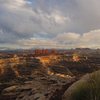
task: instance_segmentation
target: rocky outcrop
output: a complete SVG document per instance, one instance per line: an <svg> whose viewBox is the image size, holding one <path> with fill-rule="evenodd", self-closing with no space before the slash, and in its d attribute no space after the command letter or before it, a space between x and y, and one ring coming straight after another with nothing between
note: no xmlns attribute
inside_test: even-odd
<svg viewBox="0 0 100 100"><path fill-rule="evenodd" d="M23 84L17 84L15 85L11 84L13 85L2 90L0 98L0 100L3 100L4 98L8 100L61 100L62 96L65 91L72 83L76 81L76 79L74 78L64 78L56 76L55 75L51 76L40 73L41 74L37 73L39 74L35 74L32 76L32 80L31 81L27 80L22 83Z"/></svg>
<svg viewBox="0 0 100 100"><path fill-rule="evenodd" d="M0 71L2 72L0 75L0 82L2 82L0 89L0 100L62 100L62 96L63 96L63 100L71 100L67 98L71 96L68 94L72 92L65 92L71 86L72 88L74 82L78 80L75 76L82 74L82 75L88 72L90 72L94 70L95 69L93 65L93 68L86 62L82 63L83 62L68 62L60 57L54 56L53 60L52 57L50 58L51 59L43 57L41 61L35 58L29 59L28 57L25 62L18 64L20 63L14 63L6 65L1 66L2 70ZM49 59L50 63L48 63L48 59ZM13 58L12 61L14 60ZM7 83L9 84L4 84ZM88 64L88 66L86 65ZM64 93L64 97L63 95ZM56 59L58 60L55 60Z"/></svg>

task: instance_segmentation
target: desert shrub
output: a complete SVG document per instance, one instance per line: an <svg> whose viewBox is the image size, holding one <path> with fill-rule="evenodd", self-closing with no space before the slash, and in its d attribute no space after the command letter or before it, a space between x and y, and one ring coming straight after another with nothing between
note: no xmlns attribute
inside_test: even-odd
<svg viewBox="0 0 100 100"><path fill-rule="evenodd" d="M89 77L84 81L82 81L79 83L78 84L76 87L76 88L73 92L71 96L71 100L100 100L100 71L98 71L94 73L89 75Z"/></svg>

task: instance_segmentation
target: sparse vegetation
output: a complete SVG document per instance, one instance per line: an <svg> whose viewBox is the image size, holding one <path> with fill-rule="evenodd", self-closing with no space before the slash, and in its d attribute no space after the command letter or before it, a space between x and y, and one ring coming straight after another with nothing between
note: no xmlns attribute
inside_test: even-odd
<svg viewBox="0 0 100 100"><path fill-rule="evenodd" d="M93 73L89 75L88 75L77 83L77 85L76 83L74 87L75 89L71 91L70 99L67 100L100 100L100 71L98 71Z"/></svg>

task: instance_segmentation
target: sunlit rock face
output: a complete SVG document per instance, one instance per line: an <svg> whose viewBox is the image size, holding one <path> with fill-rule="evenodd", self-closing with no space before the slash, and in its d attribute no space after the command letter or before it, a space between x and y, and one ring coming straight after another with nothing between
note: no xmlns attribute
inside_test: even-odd
<svg viewBox="0 0 100 100"><path fill-rule="evenodd" d="M37 57L43 65L44 69L45 69L47 74L51 76L55 76L63 78L72 78L70 74L68 73L67 72L67 71L64 66L60 66L60 64L58 65L57 64L64 59L62 57L61 55L48 55L50 56L45 56ZM56 65L58 66L54 66L55 65ZM60 70L61 70L61 71L60 72Z"/></svg>
<svg viewBox="0 0 100 100"><path fill-rule="evenodd" d="M41 71L40 65L41 66L42 66L38 60L34 58L33 58L30 60L24 60L27 59L23 57L23 59L21 56L21 58L16 55L15 55L11 58L0 59L0 80L4 80L4 81L12 79L19 77L21 77L25 76L23 77L31 75L33 72L34 74L34 71L40 68Z"/></svg>
<svg viewBox="0 0 100 100"><path fill-rule="evenodd" d="M1 76L4 72L4 67L0 65L0 74Z"/></svg>
<svg viewBox="0 0 100 100"><path fill-rule="evenodd" d="M8 61L9 60L6 60L0 59L0 75L4 74L5 70L5 67Z"/></svg>
<svg viewBox="0 0 100 100"><path fill-rule="evenodd" d="M19 64L20 62L20 58L16 55L13 56L13 57L9 59L10 63L12 63Z"/></svg>
<svg viewBox="0 0 100 100"><path fill-rule="evenodd" d="M45 66L46 66L50 65L55 64L61 60L62 58L61 59L60 55L48 55L50 56L45 56L37 57L37 59L39 59L41 63Z"/></svg>
<svg viewBox="0 0 100 100"><path fill-rule="evenodd" d="M50 63L50 58L48 57L38 57L38 58L43 65L45 66Z"/></svg>
<svg viewBox="0 0 100 100"><path fill-rule="evenodd" d="M80 58L78 54L74 53L72 58L74 62L79 62L80 60Z"/></svg>
<svg viewBox="0 0 100 100"><path fill-rule="evenodd" d="M2 76L2 77L6 75L8 75L11 74L12 76L19 76L19 74L18 71L14 67L16 64L19 64L19 57L17 57L17 55L14 55L14 57L11 58L6 58L6 59L0 59L0 76ZM10 73L13 73L13 74ZM9 71L9 70L11 70ZM8 69L9 69L9 70ZM14 74L14 75L13 75Z"/></svg>
<svg viewBox="0 0 100 100"><path fill-rule="evenodd" d="M50 70L50 68L49 69L48 67L47 74L51 76L55 76L63 78L73 78L69 75L59 73L56 73Z"/></svg>

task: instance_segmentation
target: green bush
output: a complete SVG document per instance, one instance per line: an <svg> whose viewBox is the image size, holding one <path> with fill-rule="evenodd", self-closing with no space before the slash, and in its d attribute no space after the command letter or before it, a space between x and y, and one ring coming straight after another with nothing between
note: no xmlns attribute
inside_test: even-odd
<svg viewBox="0 0 100 100"><path fill-rule="evenodd" d="M79 83L76 88L73 92L71 96L71 100L100 100L100 71L94 73L89 75L89 76L86 80Z"/></svg>

